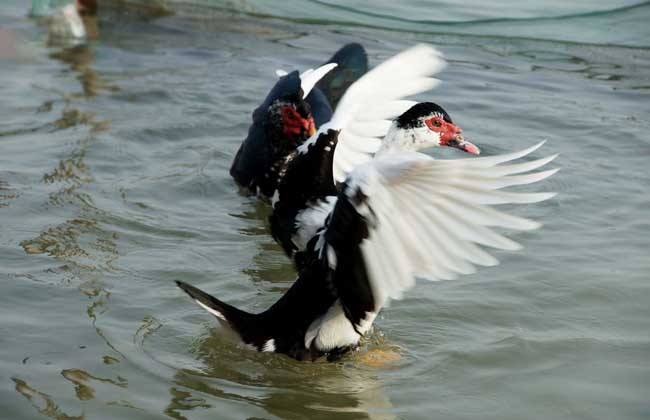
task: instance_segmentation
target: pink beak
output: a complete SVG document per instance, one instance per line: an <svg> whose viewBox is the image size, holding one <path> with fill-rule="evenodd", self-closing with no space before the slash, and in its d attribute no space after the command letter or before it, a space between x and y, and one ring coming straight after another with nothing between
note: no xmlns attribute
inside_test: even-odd
<svg viewBox="0 0 650 420"><path fill-rule="evenodd" d="M457 134L455 139L448 143L448 146L453 147L474 155L480 155L480 150L477 146L463 138L462 134Z"/></svg>

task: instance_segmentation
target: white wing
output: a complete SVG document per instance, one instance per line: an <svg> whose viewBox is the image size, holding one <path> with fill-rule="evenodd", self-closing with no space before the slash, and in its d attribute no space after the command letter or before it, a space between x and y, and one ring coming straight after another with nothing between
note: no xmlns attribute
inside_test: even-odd
<svg viewBox="0 0 650 420"><path fill-rule="evenodd" d="M309 69L304 72L300 74L301 83L301 87L303 91L303 98L307 97L315 85L329 72L333 69L339 65L336 63L328 63L316 69Z"/></svg>
<svg viewBox="0 0 650 420"><path fill-rule="evenodd" d="M333 69L339 65L336 63L328 63L316 69L309 69L300 74L299 76L301 80L301 88L303 91L303 99L307 97L315 85L328 73ZM278 78L284 77L290 73L285 70L281 69L276 69L275 73Z"/></svg>
<svg viewBox="0 0 650 420"><path fill-rule="evenodd" d="M399 299L404 291L414 285L416 275L432 280L453 279L460 274L474 273L477 266L494 266L499 262L478 245L507 250L520 249L520 245L494 231L493 227L521 230L537 229L541 224L496 210L489 206L510 203L534 203L554 197L555 193L523 193L500 191L504 187L534 183L553 175L558 169L525 174L546 164L557 156L514 164L509 162L531 153L544 143L541 143L522 152L483 158L451 160L435 160L420 153L403 153L377 158L355 169L346 180L347 186L338 201L347 200L368 225L369 237L361 242L361 250L377 310L390 299Z"/></svg>
<svg viewBox="0 0 650 420"><path fill-rule="evenodd" d="M324 132L330 129L341 130L334 157L333 173L335 182L342 182L346 176L355 166L365 162L376 152L381 144L381 140L387 133L392 120L417 103L402 99L429 90L438 85L440 81L431 77L443 69L446 64L441 54L431 46L421 44L400 53L374 68L349 87L341 99L330 122L324 125L319 132Z"/></svg>

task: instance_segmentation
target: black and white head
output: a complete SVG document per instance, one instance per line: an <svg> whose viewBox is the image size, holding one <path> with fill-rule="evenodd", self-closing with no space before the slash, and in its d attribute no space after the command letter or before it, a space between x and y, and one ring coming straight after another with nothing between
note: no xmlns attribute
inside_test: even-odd
<svg viewBox="0 0 650 420"><path fill-rule="evenodd" d="M461 128L454 124L448 113L440 106L431 102L422 102L413 106L396 119L391 127L392 135L394 141L391 143L399 142L399 148L403 150L418 150L431 147L452 147L476 155L480 154L479 148L470 142L464 139Z"/></svg>

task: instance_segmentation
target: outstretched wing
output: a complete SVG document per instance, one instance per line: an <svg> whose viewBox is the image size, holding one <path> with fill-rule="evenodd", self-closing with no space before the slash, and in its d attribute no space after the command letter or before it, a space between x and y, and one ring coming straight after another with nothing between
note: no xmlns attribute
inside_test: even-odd
<svg viewBox="0 0 650 420"><path fill-rule="evenodd" d="M341 99L330 122L323 127L324 133L329 129L342 130L334 157L333 173L335 182L342 182L350 171L356 166L367 161L378 149L381 144L381 140L387 133L393 119L400 115L417 102L403 99L429 90L438 85L440 81L431 77L443 69L446 64L441 54L433 47L421 44L400 53L374 68L349 87Z"/></svg>
<svg viewBox="0 0 650 420"><path fill-rule="evenodd" d="M292 257L294 249L301 250L311 234L322 227L324 211L311 211L310 207L319 205L324 197L337 194L336 184L342 182L346 174L356 166L369 160L377 150L381 143L380 139L386 135L393 119L416 103L401 99L406 96L424 91L436 85L438 81L429 77L444 67L445 63L438 52L430 46L418 45L387 60L352 84L343 96L331 120L322 126L316 134L300 146L280 178L271 221L272 231L276 240L280 241L288 255Z"/></svg>
<svg viewBox="0 0 650 420"><path fill-rule="evenodd" d="M510 163L540 148L541 144L516 153L474 159L436 160L419 153L393 154L375 159L355 169L348 177L319 244L321 258L326 258L334 272L333 281L347 316L359 328L364 328L364 319L376 312L390 299L399 299L403 292L415 285L415 275L431 280L454 279L460 274L474 273L477 266L492 266L499 262L481 246L507 250L520 249L519 244L494 231L494 227L518 230L537 229L540 223L503 213L490 206L509 203L518 204L539 202L553 197L554 193L525 193L501 191L505 187L535 183L552 175L559 169L529 173L553 160L556 156L519 163Z"/></svg>

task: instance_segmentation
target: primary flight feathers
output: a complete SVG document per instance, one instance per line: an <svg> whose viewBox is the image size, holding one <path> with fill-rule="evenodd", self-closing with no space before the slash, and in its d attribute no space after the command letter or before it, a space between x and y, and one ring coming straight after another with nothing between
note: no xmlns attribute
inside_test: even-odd
<svg viewBox="0 0 650 420"><path fill-rule="evenodd" d="M399 299L403 291L413 286L415 274L431 280L455 279L459 274L469 274L476 271L475 265L486 266L496 265L498 261L478 245L507 250L520 249L519 244L494 231L494 227L518 230L538 229L538 223L494 209L491 205L535 203L554 197L554 193L525 193L501 191L504 187L529 184L540 181L556 173L559 169L523 174L551 162L556 156L520 163L510 163L541 147L542 143L517 153L473 159L436 160L419 153L396 153L379 157L357 168L350 174L341 197L350 202L356 211L368 224L368 237L360 244L376 304L380 307L388 298ZM333 217L327 229L341 228Z"/></svg>

